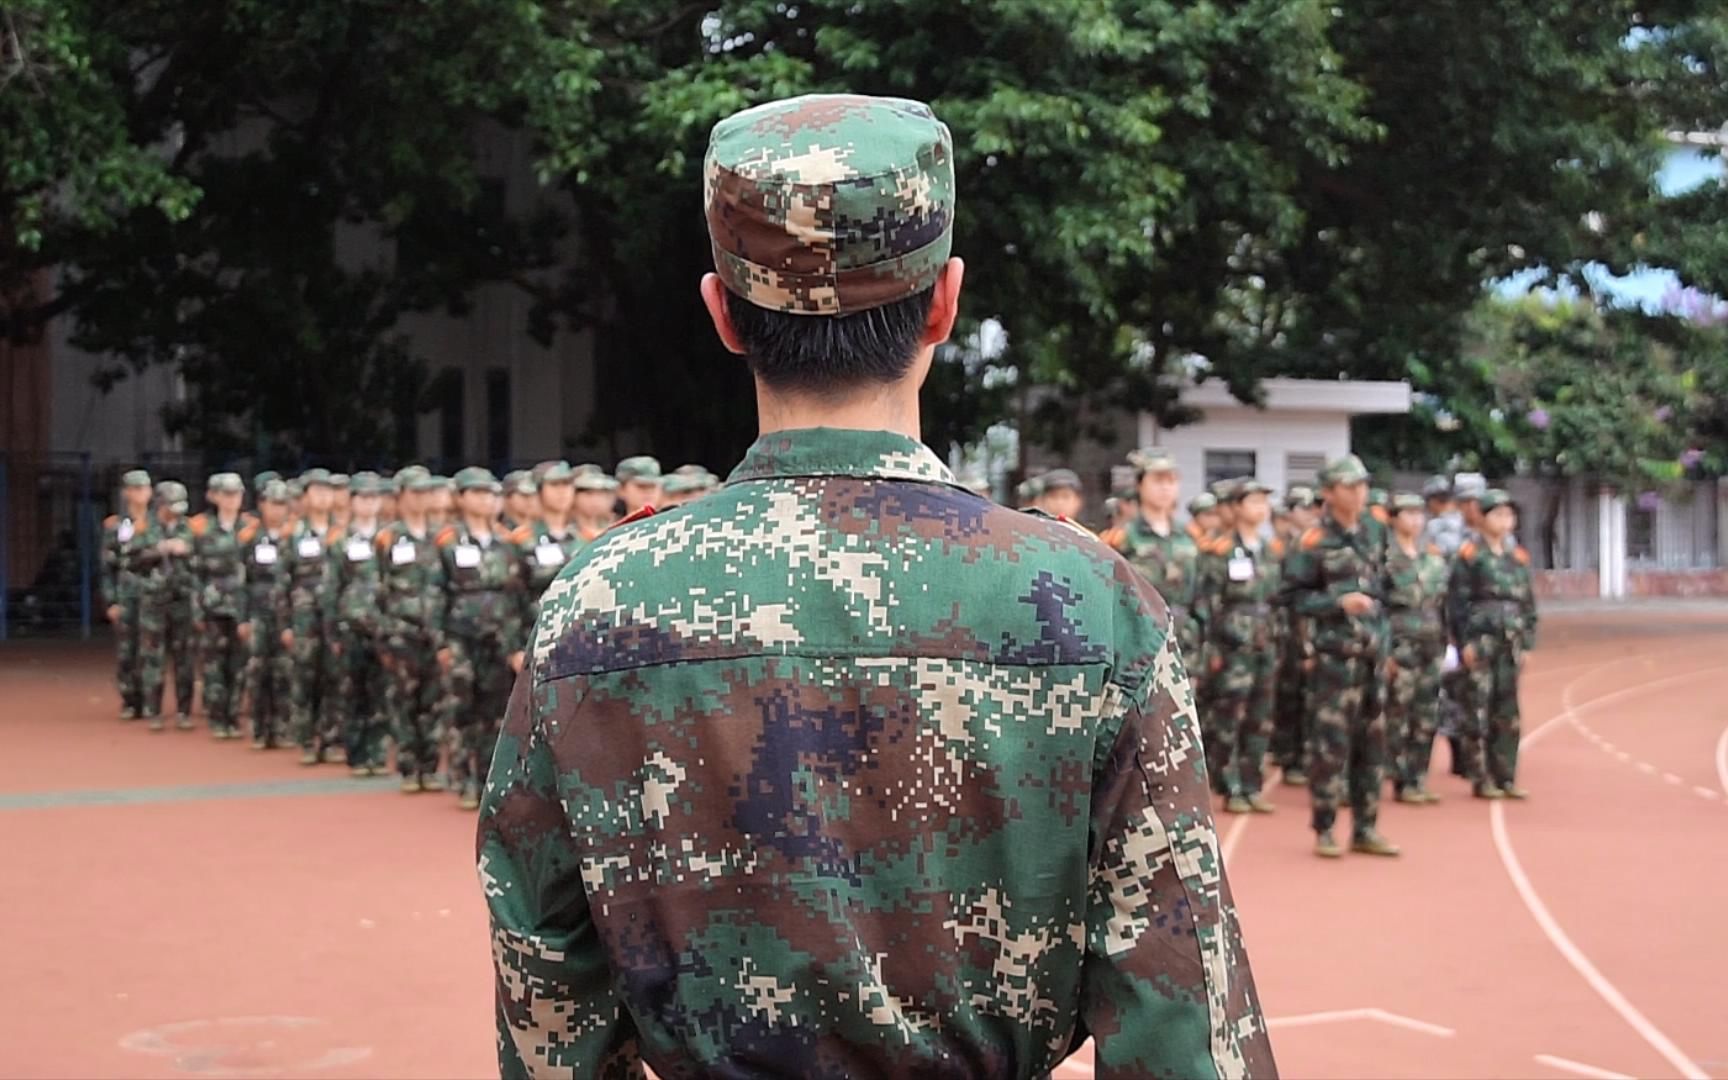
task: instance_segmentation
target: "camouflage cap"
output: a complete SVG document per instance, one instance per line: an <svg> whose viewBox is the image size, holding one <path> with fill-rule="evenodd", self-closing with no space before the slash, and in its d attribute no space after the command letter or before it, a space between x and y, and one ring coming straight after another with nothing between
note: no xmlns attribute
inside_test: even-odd
<svg viewBox="0 0 1728 1080"><path fill-rule="evenodd" d="M538 481L541 485L570 483L576 478L575 470L565 461L543 463L546 467L539 472Z"/></svg>
<svg viewBox="0 0 1728 1080"><path fill-rule="evenodd" d="M382 494L382 480L375 472L363 471L352 475L349 484L351 493L355 495L375 495Z"/></svg>
<svg viewBox="0 0 1728 1080"><path fill-rule="evenodd" d="M1060 489L1082 490L1083 486L1079 477L1074 471L1066 468L1055 468L1044 473L1038 478L1041 489L1041 494Z"/></svg>
<svg viewBox="0 0 1728 1080"><path fill-rule="evenodd" d="M1459 501L1476 501L1487 489L1486 479L1479 473L1461 473L1456 476L1454 489L1456 497Z"/></svg>
<svg viewBox="0 0 1728 1080"><path fill-rule="evenodd" d="M1503 489L1491 488L1481 493L1480 500L1481 510L1486 513L1498 508L1512 505L1513 500L1509 492Z"/></svg>
<svg viewBox="0 0 1728 1080"><path fill-rule="evenodd" d="M1177 467L1174 456L1166 449L1159 447L1145 447L1131 452L1128 456L1128 460L1138 474L1165 472L1177 472Z"/></svg>
<svg viewBox="0 0 1728 1080"><path fill-rule="evenodd" d="M1305 485L1293 485L1286 491L1285 503L1288 508L1311 508L1316 504L1317 498L1316 494L1312 487Z"/></svg>
<svg viewBox="0 0 1728 1080"><path fill-rule="evenodd" d="M1430 478L1423 486L1422 495L1429 498L1436 497L1450 497L1453 491L1452 481L1444 475L1437 475Z"/></svg>
<svg viewBox="0 0 1728 1080"><path fill-rule="evenodd" d="M1028 505L1042 495L1043 491L1042 477L1031 477L1024 480L1017 485L1015 491L1018 503L1022 506Z"/></svg>
<svg viewBox="0 0 1728 1080"><path fill-rule="evenodd" d="M303 488L309 488L315 485L332 486L332 476L328 470L321 468L311 468L301 474L299 481Z"/></svg>
<svg viewBox="0 0 1728 1080"><path fill-rule="evenodd" d="M1239 478L1226 478L1211 482L1207 489L1221 505L1232 501L1232 493Z"/></svg>
<svg viewBox="0 0 1728 1080"><path fill-rule="evenodd" d="M1390 495L1386 488L1375 487L1370 490L1369 497L1369 505L1374 506L1380 506L1384 507L1389 505Z"/></svg>
<svg viewBox="0 0 1728 1080"><path fill-rule="evenodd" d="M286 488L289 499L296 499L301 498L304 494L306 486L302 479L297 478L286 482Z"/></svg>
<svg viewBox="0 0 1728 1080"><path fill-rule="evenodd" d="M502 492L502 485L491 471L483 467L469 466L458 471L454 479L456 490L462 492L473 490L486 490L496 494Z"/></svg>
<svg viewBox="0 0 1728 1080"><path fill-rule="evenodd" d="M253 482L253 490L262 493L270 482L283 480L281 474L274 470L265 470L254 475Z"/></svg>
<svg viewBox="0 0 1728 1080"><path fill-rule="evenodd" d="M675 472L666 476L663 481L662 486L663 491L669 495L685 494L702 489L700 477Z"/></svg>
<svg viewBox="0 0 1728 1080"><path fill-rule="evenodd" d="M758 307L797 314L844 315L883 306L930 287L950 254L955 200L954 157L951 133L925 104L905 99L842 94L805 96L771 102L734 114L713 127L705 162L705 207L716 272L729 290Z"/></svg>
<svg viewBox="0 0 1728 1080"><path fill-rule="evenodd" d="M394 478L399 488L403 490L413 490L412 483L417 478L431 476L430 471L421 465L416 464L402 467L395 472Z"/></svg>
<svg viewBox="0 0 1728 1080"><path fill-rule="evenodd" d="M1354 453L1329 461L1317 476L1321 484L1328 487L1339 484L1347 484L1365 483L1368 479L1368 471L1360 459Z"/></svg>
<svg viewBox="0 0 1728 1080"><path fill-rule="evenodd" d="M207 480L207 491L213 492L236 493L243 493L245 489L244 482L238 473L229 472L212 473Z"/></svg>
<svg viewBox="0 0 1728 1080"><path fill-rule="evenodd" d="M277 503L286 503L290 496L288 485L278 477L265 481L259 488L259 496L261 501Z"/></svg>
<svg viewBox="0 0 1728 1080"><path fill-rule="evenodd" d="M1217 497L1208 492L1202 492L1195 495L1187 504L1188 512L1192 515L1216 510L1218 503Z"/></svg>
<svg viewBox="0 0 1728 1080"><path fill-rule="evenodd" d="M458 490L454 479L451 477L435 474L432 478L434 482L432 490L445 490L453 493Z"/></svg>
<svg viewBox="0 0 1728 1080"><path fill-rule="evenodd" d="M382 476L378 481L379 494L389 496L394 496L399 493L401 486L393 476Z"/></svg>
<svg viewBox="0 0 1728 1080"><path fill-rule="evenodd" d="M148 487L152 485L152 480L147 470L139 469L125 471L120 479L123 487Z"/></svg>
<svg viewBox="0 0 1728 1080"><path fill-rule="evenodd" d="M346 490L350 489L352 480L351 475L344 473L330 473L330 485L337 490Z"/></svg>
<svg viewBox="0 0 1728 1080"><path fill-rule="evenodd" d="M577 491L590 491L611 492L616 491L619 485L616 479L608 475L597 466L579 468L575 474L574 486Z"/></svg>
<svg viewBox="0 0 1728 1080"><path fill-rule="evenodd" d="M662 477L661 463L653 456L641 455L627 458L620 462L616 471L616 478L620 484L634 480L650 483L658 483Z"/></svg>
<svg viewBox="0 0 1728 1080"><path fill-rule="evenodd" d="M1270 495L1272 490L1269 486L1254 477L1244 477L1231 481L1229 497L1232 501L1239 501L1251 494L1263 494Z"/></svg>
<svg viewBox="0 0 1728 1080"><path fill-rule="evenodd" d="M188 495L186 487L182 483L171 480L164 480L157 484L155 490L156 497L159 502L178 513L184 513L188 508Z"/></svg>
<svg viewBox="0 0 1728 1080"><path fill-rule="evenodd" d="M439 490L445 487L447 483L445 478L433 474L426 470L413 471L409 468L398 472L399 483L403 484L403 490L414 493L427 493Z"/></svg>
<svg viewBox="0 0 1728 1080"><path fill-rule="evenodd" d="M537 463L529 470L529 474L537 485L542 483L547 472L560 465L568 468L567 463L553 460L545 460Z"/></svg>
<svg viewBox="0 0 1728 1080"><path fill-rule="evenodd" d="M502 485L504 491L509 494L528 495L534 495L538 494L539 484L527 470L518 470L508 473Z"/></svg>
<svg viewBox="0 0 1728 1080"><path fill-rule="evenodd" d="M1398 492L1391 497L1390 508L1394 514L1413 510L1426 510L1425 496L1410 492Z"/></svg>

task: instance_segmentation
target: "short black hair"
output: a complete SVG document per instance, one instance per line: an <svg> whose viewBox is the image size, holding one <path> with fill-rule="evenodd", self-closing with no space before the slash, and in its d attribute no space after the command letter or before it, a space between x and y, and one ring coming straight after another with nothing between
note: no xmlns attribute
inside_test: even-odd
<svg viewBox="0 0 1728 1080"><path fill-rule="evenodd" d="M935 291L932 287L888 304L842 316L800 315L768 310L726 291L728 313L745 350L751 372L772 390L819 396L841 394L873 384L889 384L905 376L915 358L929 315Z"/></svg>

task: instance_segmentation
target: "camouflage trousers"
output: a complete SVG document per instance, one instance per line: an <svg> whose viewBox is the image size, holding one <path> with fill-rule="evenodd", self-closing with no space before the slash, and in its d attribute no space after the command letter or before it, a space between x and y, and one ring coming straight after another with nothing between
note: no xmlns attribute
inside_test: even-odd
<svg viewBox="0 0 1728 1080"><path fill-rule="evenodd" d="M195 680L194 659L195 647L190 598L143 599L139 606L139 663L142 704L144 715L156 716L161 714L168 666L173 666L176 710L184 716L192 710Z"/></svg>
<svg viewBox="0 0 1728 1080"><path fill-rule="evenodd" d="M289 712L291 659L290 650L281 644L280 633L283 628L273 612L252 618L246 682L251 701L253 743L265 746L276 746L284 743Z"/></svg>
<svg viewBox="0 0 1728 1080"><path fill-rule="evenodd" d="M1280 767L1287 771L1303 771L1306 767L1306 749L1308 706L1307 697L1307 673L1303 669L1304 658L1298 645L1287 645L1281 648L1275 680L1274 732L1271 741L1271 750Z"/></svg>
<svg viewBox="0 0 1728 1080"><path fill-rule="evenodd" d="M1213 677L1209 714L1214 735L1208 742L1209 764L1226 796L1249 796L1264 790L1263 766L1272 733L1276 659L1276 649L1250 646L1226 652L1222 667Z"/></svg>
<svg viewBox="0 0 1728 1080"><path fill-rule="evenodd" d="M230 616L218 615L205 618L201 649L204 706L212 731L237 730L237 716L244 691L244 678L249 649L239 638L240 621Z"/></svg>
<svg viewBox="0 0 1728 1080"><path fill-rule="evenodd" d="M453 656L449 673L444 715L452 740L451 774L457 786L477 785L484 782L508 703L515 676L506 662L506 654L496 638L464 637L450 639Z"/></svg>
<svg viewBox="0 0 1728 1080"><path fill-rule="evenodd" d="M335 695L326 705L340 732L348 763L355 766L383 766L385 757L384 745L389 714L387 703L387 675L383 666L383 655L377 637L368 629L345 624L339 627L331 659L335 676Z"/></svg>
<svg viewBox="0 0 1728 1080"><path fill-rule="evenodd" d="M1519 677L1522 665L1522 650L1518 644L1504 636L1483 636L1470 640L1476 652L1475 664L1469 670L1469 690L1464 705L1463 747L1467 774L1474 782L1504 787L1515 782L1521 727L1521 716L1518 697Z"/></svg>
<svg viewBox="0 0 1728 1080"><path fill-rule="evenodd" d="M323 623L316 610L297 608L292 610L290 626L293 632L293 643L291 649L289 738L303 750L322 752L339 744L339 721L332 725L334 670Z"/></svg>
<svg viewBox="0 0 1728 1080"><path fill-rule="evenodd" d="M119 601L121 612L115 624L116 646L116 683L122 707L136 713L142 710L144 702L140 656L141 622L140 600L135 597Z"/></svg>
<svg viewBox="0 0 1728 1080"><path fill-rule="evenodd" d="M1424 786L1429 771L1432 748L1439 721L1441 672L1445 643L1439 640L1395 639L1392 649L1392 669L1387 680L1386 725L1389 758L1395 787L1400 791Z"/></svg>
<svg viewBox="0 0 1728 1080"><path fill-rule="evenodd" d="M1335 824L1339 803L1348 795L1355 830L1359 833L1375 827L1386 752L1386 727L1380 699L1381 687L1375 658L1319 653L1310 682L1312 711L1308 750L1312 825L1316 831L1330 830Z"/></svg>
<svg viewBox="0 0 1728 1080"><path fill-rule="evenodd" d="M444 681L430 636L418 628L397 626L386 633L382 648L389 661L387 703L396 749L396 768L403 777L430 776L437 771L440 753L439 712L444 694Z"/></svg>

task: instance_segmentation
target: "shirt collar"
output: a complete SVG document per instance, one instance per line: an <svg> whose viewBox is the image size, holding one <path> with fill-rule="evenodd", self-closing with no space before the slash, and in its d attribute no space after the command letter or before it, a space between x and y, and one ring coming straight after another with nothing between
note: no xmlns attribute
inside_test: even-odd
<svg viewBox="0 0 1728 1080"><path fill-rule="evenodd" d="M953 474L927 446L900 433L846 429L814 428L772 432L757 439L728 478L728 484L775 478L833 476L920 481L955 484Z"/></svg>

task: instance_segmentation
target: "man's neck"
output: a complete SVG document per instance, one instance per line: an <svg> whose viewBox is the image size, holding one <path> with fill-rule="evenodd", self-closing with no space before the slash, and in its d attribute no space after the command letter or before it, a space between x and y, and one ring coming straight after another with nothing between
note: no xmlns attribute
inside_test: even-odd
<svg viewBox="0 0 1728 1080"><path fill-rule="evenodd" d="M376 517L367 518L353 517L350 522L351 531L368 534L376 531L379 522Z"/></svg>
<svg viewBox="0 0 1728 1080"><path fill-rule="evenodd" d="M308 512L303 519L308 528L318 532L323 532L327 530L331 521L331 515L327 512L321 513Z"/></svg>
<svg viewBox="0 0 1728 1080"><path fill-rule="evenodd" d="M1250 526L1240 523L1235 530L1240 541L1249 546L1257 546L1260 541L1259 526Z"/></svg>
<svg viewBox="0 0 1728 1080"><path fill-rule="evenodd" d="M561 535L567 531L570 518L568 514L562 512L542 511L541 521L547 531L555 535Z"/></svg>
<svg viewBox="0 0 1728 1080"><path fill-rule="evenodd" d="M1358 526L1362 515L1358 512L1346 515L1335 508L1329 508L1328 513L1339 526L1347 530L1353 530Z"/></svg>
<svg viewBox="0 0 1728 1080"><path fill-rule="evenodd" d="M757 402L760 434L765 435L780 431L816 428L895 432L915 440L921 439L921 421L916 386L908 387L903 380L875 390L866 391L838 400L803 395L774 393L757 382Z"/></svg>
<svg viewBox="0 0 1728 1080"><path fill-rule="evenodd" d="M489 517L469 515L464 514L462 518L464 526L471 535L479 537L490 537L494 531L494 523Z"/></svg>
<svg viewBox="0 0 1728 1080"><path fill-rule="evenodd" d="M218 509L216 515L217 520L220 526L225 530L232 530L239 517L239 510L230 511Z"/></svg>
<svg viewBox="0 0 1728 1080"><path fill-rule="evenodd" d="M1159 532L1164 533L1171 531L1173 524L1173 509L1169 508L1158 510L1142 504L1139 511L1140 518L1149 527Z"/></svg>
<svg viewBox="0 0 1728 1080"><path fill-rule="evenodd" d="M148 503L136 508L128 507L127 516L136 522L144 521L148 520L149 512Z"/></svg>
<svg viewBox="0 0 1728 1080"><path fill-rule="evenodd" d="M428 528L428 519L426 513L402 514L401 519L403 524L409 531L418 535L424 535Z"/></svg>
<svg viewBox="0 0 1728 1080"><path fill-rule="evenodd" d="M1402 551L1407 555L1415 555L1417 552L1417 538L1413 536L1407 536L1400 533L1397 537L1397 541Z"/></svg>
<svg viewBox="0 0 1728 1080"><path fill-rule="evenodd" d="M1506 534L1491 535L1484 533L1483 536L1484 541L1490 550L1496 554L1502 554L1506 543Z"/></svg>

